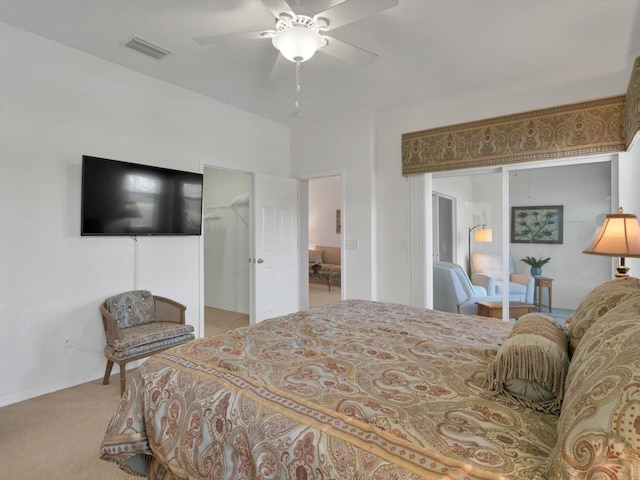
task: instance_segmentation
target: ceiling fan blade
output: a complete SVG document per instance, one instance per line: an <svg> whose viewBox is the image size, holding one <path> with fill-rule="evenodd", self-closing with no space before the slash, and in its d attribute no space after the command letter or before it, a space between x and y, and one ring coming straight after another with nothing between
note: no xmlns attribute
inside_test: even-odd
<svg viewBox="0 0 640 480"><path fill-rule="evenodd" d="M283 55L279 53L276 58L274 62L268 78L271 81L276 81L284 79L290 76L295 74L295 64L286 59Z"/></svg>
<svg viewBox="0 0 640 480"><path fill-rule="evenodd" d="M280 14L284 12L290 15L295 16L295 15L289 4L284 0L262 0L263 4L273 13L274 17L279 18Z"/></svg>
<svg viewBox="0 0 640 480"><path fill-rule="evenodd" d="M194 38L195 42L201 45L213 45L231 43L231 42L249 40L256 40L270 38L263 36L264 31L256 31L254 32L240 32L225 34L200 37Z"/></svg>
<svg viewBox="0 0 640 480"><path fill-rule="evenodd" d="M328 31L357 21L366 17L393 7L398 4L398 0L378 0L374 1L370 0L364 1L346 0L316 15L314 18L323 17L329 20L329 26L322 30Z"/></svg>
<svg viewBox="0 0 640 480"><path fill-rule="evenodd" d="M310 17L313 17L319 13L328 10L333 7L348 0L288 0L288 2L294 11L298 14L306 15Z"/></svg>
<svg viewBox="0 0 640 480"><path fill-rule="evenodd" d="M319 51L339 59L347 63L363 67L367 66L377 59L377 55L368 51L357 47L329 36L323 35L328 41L326 46L322 47Z"/></svg>

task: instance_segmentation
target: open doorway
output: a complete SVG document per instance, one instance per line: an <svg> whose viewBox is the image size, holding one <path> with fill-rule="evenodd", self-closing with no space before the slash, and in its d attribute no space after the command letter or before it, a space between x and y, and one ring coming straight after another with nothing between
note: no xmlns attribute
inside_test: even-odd
<svg viewBox="0 0 640 480"><path fill-rule="evenodd" d="M250 174L217 168L204 167L203 212L203 252L204 274L204 335L209 336L238 327L249 325L250 311L250 268L248 260L250 256L250 195L252 178Z"/></svg>
<svg viewBox="0 0 640 480"><path fill-rule="evenodd" d="M342 183L340 175L308 179L308 230L309 252L309 307L315 307L341 301L342 272Z"/></svg>
<svg viewBox="0 0 640 480"><path fill-rule="evenodd" d="M432 234L433 240L433 257L434 261L447 262L454 262L455 249L456 245L454 241L455 207L455 198L444 195L435 192L432 193L433 225L433 230Z"/></svg>

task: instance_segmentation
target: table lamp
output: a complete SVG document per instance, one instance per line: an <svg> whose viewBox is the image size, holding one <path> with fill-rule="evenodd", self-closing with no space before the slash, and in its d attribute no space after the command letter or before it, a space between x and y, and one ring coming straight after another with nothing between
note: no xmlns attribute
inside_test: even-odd
<svg viewBox="0 0 640 480"><path fill-rule="evenodd" d="M616 257L620 257L620 263L617 269L616 277L628 277L629 268L625 264L625 257L640 257L640 226L636 215L623 213L621 206L617 214L610 214L606 216L602 226L591 243L583 252L584 253Z"/></svg>

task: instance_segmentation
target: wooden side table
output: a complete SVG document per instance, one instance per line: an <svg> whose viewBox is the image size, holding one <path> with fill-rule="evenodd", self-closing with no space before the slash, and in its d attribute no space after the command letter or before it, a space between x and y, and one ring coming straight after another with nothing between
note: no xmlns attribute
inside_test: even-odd
<svg viewBox="0 0 640 480"><path fill-rule="evenodd" d="M544 306L548 307L548 310L551 314L552 310L552 293L553 279L551 278L540 276L534 276L535 281L534 294L534 303L537 303L538 311L542 311L542 307ZM549 304L547 305L542 305L543 288L547 287Z"/></svg>
<svg viewBox="0 0 640 480"><path fill-rule="evenodd" d="M498 301L479 301L475 303L478 305L478 315L488 317L502 319L502 302ZM509 303L509 316L516 319L525 314L532 312L534 305L521 302L513 301Z"/></svg>
<svg viewBox="0 0 640 480"><path fill-rule="evenodd" d="M340 278L341 274L342 273L330 272L328 275L329 292L330 290L331 292L331 286L334 285L334 286L339 285L335 283L331 283L333 282L335 278Z"/></svg>

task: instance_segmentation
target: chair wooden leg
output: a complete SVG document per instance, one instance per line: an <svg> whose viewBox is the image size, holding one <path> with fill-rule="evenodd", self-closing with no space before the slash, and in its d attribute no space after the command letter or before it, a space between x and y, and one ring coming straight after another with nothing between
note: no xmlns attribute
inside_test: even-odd
<svg viewBox="0 0 640 480"><path fill-rule="evenodd" d="M124 393L126 384L125 371L126 373L126 364L124 363L120 363L120 383L121 395Z"/></svg>
<svg viewBox="0 0 640 480"><path fill-rule="evenodd" d="M103 385L107 385L109 384L109 380L113 365L113 361L109 360L108 359L103 380Z"/></svg>

